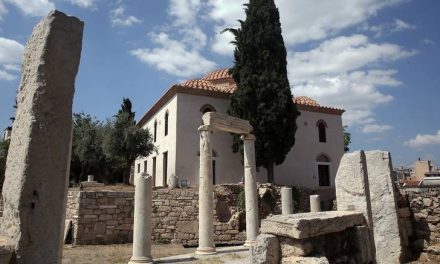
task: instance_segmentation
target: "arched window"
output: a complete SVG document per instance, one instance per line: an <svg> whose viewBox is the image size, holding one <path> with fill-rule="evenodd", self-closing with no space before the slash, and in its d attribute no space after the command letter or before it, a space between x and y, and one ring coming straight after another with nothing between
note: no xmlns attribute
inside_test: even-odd
<svg viewBox="0 0 440 264"><path fill-rule="evenodd" d="M203 115L204 114L208 112L216 112L216 110L213 106L209 104L207 104L203 105L200 109L200 113L201 111Z"/></svg>
<svg viewBox="0 0 440 264"><path fill-rule="evenodd" d="M326 129L327 125L324 120L319 120L317 123L318 130L319 136L319 142L324 142L325 144L326 140Z"/></svg>
<svg viewBox="0 0 440 264"><path fill-rule="evenodd" d="M319 186L323 186L327 187L331 186L330 179L330 161L329 157L325 154L322 153L317 156L316 161L317 163Z"/></svg>
<svg viewBox="0 0 440 264"><path fill-rule="evenodd" d="M168 134L168 124L169 114L167 110L165 114L164 127L164 131L166 137Z"/></svg>
<svg viewBox="0 0 440 264"><path fill-rule="evenodd" d="M153 131L154 134L154 142L156 142L157 136L157 120L155 120L154 125L154 130L153 128L154 132Z"/></svg>

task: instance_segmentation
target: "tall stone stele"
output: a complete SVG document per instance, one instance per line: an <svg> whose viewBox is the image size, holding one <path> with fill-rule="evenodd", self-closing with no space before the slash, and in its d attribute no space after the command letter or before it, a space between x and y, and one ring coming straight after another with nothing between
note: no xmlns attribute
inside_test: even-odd
<svg viewBox="0 0 440 264"><path fill-rule="evenodd" d="M3 217L0 221L0 235L7 238L12 242L15 253L13 263L31 263L36 264L61 263L63 230L70 159L72 132L72 107L75 79L79 65L82 46L83 22L74 17L70 17L59 11L52 11L36 25L26 46L23 60L21 81L17 98L17 111L12 133L2 197L4 202Z"/></svg>

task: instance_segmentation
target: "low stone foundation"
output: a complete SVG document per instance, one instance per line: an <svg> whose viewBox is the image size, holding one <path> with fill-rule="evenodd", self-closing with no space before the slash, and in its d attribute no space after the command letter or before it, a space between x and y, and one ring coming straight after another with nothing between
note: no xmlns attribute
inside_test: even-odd
<svg viewBox="0 0 440 264"><path fill-rule="evenodd" d="M72 227L70 239L73 244L108 244L132 242L134 194L134 188L127 186L121 187L103 186L101 187L84 187L80 189L69 189L66 218L72 221ZM152 204L152 240L158 243L181 243L186 246L196 246L198 242L198 188L174 189L158 188L153 191ZM216 244L242 244L245 240L245 220L243 186L239 184L232 184L228 185L216 185L214 201L214 240ZM259 188L259 216L262 220L269 215L281 213L280 188L274 185L262 184ZM295 212L308 210L309 190L298 189L295 195Z"/></svg>

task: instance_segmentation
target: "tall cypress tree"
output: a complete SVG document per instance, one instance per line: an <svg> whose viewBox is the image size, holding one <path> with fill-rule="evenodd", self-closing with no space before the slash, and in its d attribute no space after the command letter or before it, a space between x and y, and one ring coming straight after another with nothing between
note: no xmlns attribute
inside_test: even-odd
<svg viewBox="0 0 440 264"><path fill-rule="evenodd" d="M238 87L231 98L228 114L240 118L249 120L253 127L256 138L256 158L257 166L262 166L267 169L268 182L274 182L274 166L283 163L287 154L295 143L296 119L299 113L292 99L292 95L287 75L286 50L281 32L281 27L278 10L273 0L251 0L245 6L246 17L245 21L240 21L241 27L237 29L226 29L234 34L235 38L234 65L230 71ZM236 137L233 149L237 152L239 142Z"/></svg>

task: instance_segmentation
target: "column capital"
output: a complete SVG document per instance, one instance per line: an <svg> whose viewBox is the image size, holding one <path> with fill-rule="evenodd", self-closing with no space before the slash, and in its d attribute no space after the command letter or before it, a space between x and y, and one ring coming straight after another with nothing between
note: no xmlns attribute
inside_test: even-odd
<svg viewBox="0 0 440 264"><path fill-rule="evenodd" d="M251 140L255 141L256 139L255 135L253 134L242 134L240 138L240 139L244 141L245 140Z"/></svg>
<svg viewBox="0 0 440 264"><path fill-rule="evenodd" d="M199 131L213 131L212 127L209 125L203 125L199 127L198 130Z"/></svg>

